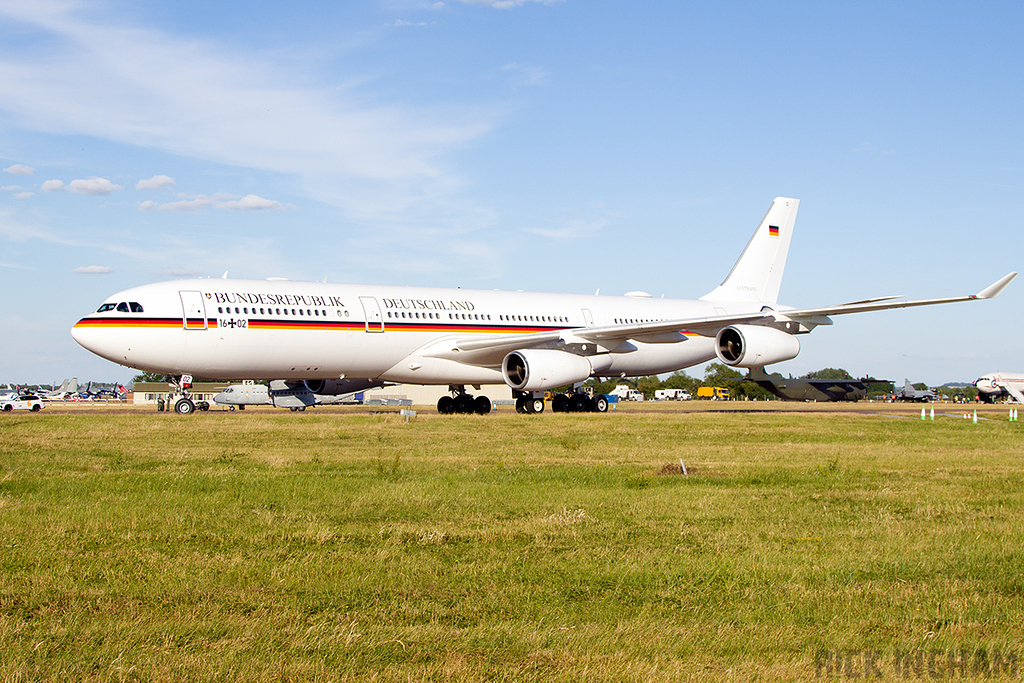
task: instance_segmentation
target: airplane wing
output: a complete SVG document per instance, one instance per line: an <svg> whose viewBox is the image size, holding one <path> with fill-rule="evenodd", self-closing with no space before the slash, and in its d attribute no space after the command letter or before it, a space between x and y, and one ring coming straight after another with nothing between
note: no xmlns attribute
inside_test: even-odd
<svg viewBox="0 0 1024 683"><path fill-rule="evenodd" d="M953 297L913 300L900 300L898 295L861 300L827 307L775 311L767 308L758 312L630 324L574 328L569 330L554 330L522 335L503 335L485 338L479 336L442 339L421 350L422 355L445 358L475 365L498 365L507 353L517 350L554 345L568 337L598 343L607 348L629 340L650 343L670 343L684 340L686 332L712 336L722 328L736 324L751 324L793 321L811 326L832 324L826 316L995 298L1016 276L1018 272L1012 272L977 294Z"/></svg>
<svg viewBox="0 0 1024 683"><path fill-rule="evenodd" d="M1017 276L1018 272L1011 272L977 294L953 297L913 300L894 300L900 298L895 296L872 299L826 307L794 310L784 312L785 316L792 319L812 318L818 316L826 316L920 306L995 298Z"/></svg>

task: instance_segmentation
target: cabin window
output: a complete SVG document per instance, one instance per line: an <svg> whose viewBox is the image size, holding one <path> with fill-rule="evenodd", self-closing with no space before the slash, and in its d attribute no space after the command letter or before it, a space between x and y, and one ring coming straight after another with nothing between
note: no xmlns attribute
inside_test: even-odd
<svg viewBox="0 0 1024 683"><path fill-rule="evenodd" d="M119 304L118 302L116 309L117 311L126 313L129 312L128 306L126 302L120 302Z"/></svg>
<svg viewBox="0 0 1024 683"><path fill-rule="evenodd" d="M223 313L223 309L222 307L218 307L218 313L222 314Z"/></svg>

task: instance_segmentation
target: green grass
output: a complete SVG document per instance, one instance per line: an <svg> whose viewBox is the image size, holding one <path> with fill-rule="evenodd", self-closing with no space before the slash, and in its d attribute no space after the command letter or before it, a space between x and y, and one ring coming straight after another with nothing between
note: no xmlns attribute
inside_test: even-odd
<svg viewBox="0 0 1024 683"><path fill-rule="evenodd" d="M805 680L816 677L815 658L823 651L878 651L886 678L893 678L896 652L961 650L1024 654L1024 431L1006 421L912 420L857 414L619 412L608 415L419 416L407 425L396 414L255 412L178 415L138 412L44 414L0 417L0 680L438 680L554 681ZM691 475L679 475L681 457Z"/></svg>

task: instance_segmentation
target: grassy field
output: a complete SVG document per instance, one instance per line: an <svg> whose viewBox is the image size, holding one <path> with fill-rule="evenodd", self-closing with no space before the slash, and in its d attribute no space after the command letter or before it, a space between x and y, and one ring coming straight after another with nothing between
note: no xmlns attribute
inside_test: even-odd
<svg viewBox="0 0 1024 683"><path fill-rule="evenodd" d="M1024 428L993 407L978 424L942 415L933 422L913 419L919 408L792 409L791 403L749 411L628 407L606 415L435 416L424 411L407 424L398 415L346 410L213 412L185 417L148 411L47 409L40 414L0 414L0 680L632 681L849 679L860 677L1019 680L1024 673L1024 549Z"/></svg>

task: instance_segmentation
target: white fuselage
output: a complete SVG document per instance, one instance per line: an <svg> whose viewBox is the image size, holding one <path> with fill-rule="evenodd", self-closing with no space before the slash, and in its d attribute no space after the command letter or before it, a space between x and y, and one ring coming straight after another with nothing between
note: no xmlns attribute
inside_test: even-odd
<svg viewBox="0 0 1024 683"><path fill-rule="evenodd" d="M118 364L147 371L226 379L333 379L353 377L422 384L504 384L500 358L470 364L459 361L456 353L431 353L448 340L528 334L549 331L563 332L570 342L573 329L663 320L688 319L758 310L758 304L714 304L703 301L471 290L220 279L200 279L158 283L129 289L109 297L100 311L83 317L71 330L75 339L87 349ZM656 343L634 341L613 349L589 350L605 356L599 364L601 376L633 376L667 372L715 359L715 338L681 331L678 340Z"/></svg>
<svg viewBox="0 0 1024 683"><path fill-rule="evenodd" d="M995 372L984 375L974 382L980 394L985 394L986 400L990 401L1003 396L1009 396L1019 403L1024 403L1024 373Z"/></svg>

